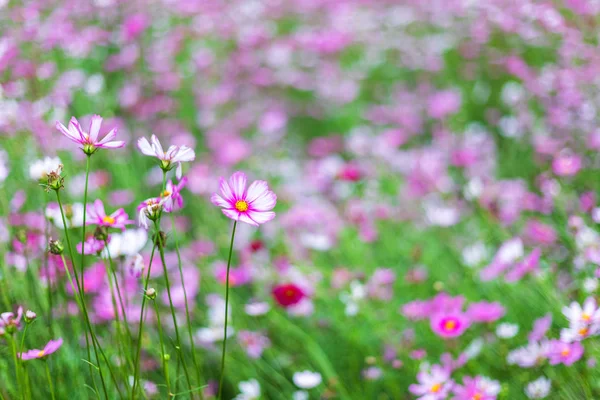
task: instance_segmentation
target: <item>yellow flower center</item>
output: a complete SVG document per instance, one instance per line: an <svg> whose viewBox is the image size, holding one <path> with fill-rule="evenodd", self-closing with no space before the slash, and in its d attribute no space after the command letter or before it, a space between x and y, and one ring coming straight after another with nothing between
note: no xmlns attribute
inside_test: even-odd
<svg viewBox="0 0 600 400"><path fill-rule="evenodd" d="M582 336L586 336L588 334L589 330L588 328L583 328L579 329L578 333Z"/></svg>
<svg viewBox="0 0 600 400"><path fill-rule="evenodd" d="M248 210L248 204L246 201L242 200L238 200L235 204L235 208L240 212L244 212Z"/></svg>
<svg viewBox="0 0 600 400"><path fill-rule="evenodd" d="M483 399L483 395L480 393L475 393L472 398L472 400L481 400Z"/></svg>
<svg viewBox="0 0 600 400"><path fill-rule="evenodd" d="M167 190L166 190L162 193L162 197L167 197L172 194L171 193L171 192Z"/></svg>
<svg viewBox="0 0 600 400"><path fill-rule="evenodd" d="M448 320L444 322L443 328L448 331L454 330L456 328L457 324L457 322L453 320Z"/></svg>
<svg viewBox="0 0 600 400"><path fill-rule="evenodd" d="M565 348L561 351L561 355L564 357L565 357L569 356L570 352L570 349L569 348Z"/></svg>
<svg viewBox="0 0 600 400"><path fill-rule="evenodd" d="M591 320L591 315L590 315L587 313L583 313L581 318L582 318L583 321L588 322Z"/></svg>
<svg viewBox="0 0 600 400"><path fill-rule="evenodd" d="M111 225L115 223L115 219L113 217L109 216L106 216L102 219L104 223L109 224Z"/></svg>
<svg viewBox="0 0 600 400"><path fill-rule="evenodd" d="M430 391L433 393L437 393L442 389L442 385L439 383L437 383L431 387Z"/></svg>
<svg viewBox="0 0 600 400"><path fill-rule="evenodd" d="M42 357L45 355L45 351L44 350L40 350L37 355L37 357L41 358Z"/></svg>

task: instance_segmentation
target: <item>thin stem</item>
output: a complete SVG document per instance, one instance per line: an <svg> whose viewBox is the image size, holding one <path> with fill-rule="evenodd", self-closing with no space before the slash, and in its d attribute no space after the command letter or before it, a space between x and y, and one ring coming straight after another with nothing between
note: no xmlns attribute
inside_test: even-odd
<svg viewBox="0 0 600 400"><path fill-rule="evenodd" d="M108 257L108 262L110 271L107 273L111 292L111 298L115 316L115 320L117 327L117 334L120 350L125 358L126 364L133 368L133 367L129 351L127 351L129 344L125 343L126 349L122 348L121 338L126 334L123 331L119 315L119 308L117 305L117 301L115 297L115 287L120 303L120 310L123 316L126 327L127 337L127 343L131 338L131 333L127 324L125 308L124 307L118 280L108 246L106 238L104 241ZM128 392L129 389L129 383L126 378L125 384ZM112 283L114 278L114 284Z"/></svg>
<svg viewBox="0 0 600 400"><path fill-rule="evenodd" d="M84 194L83 213L82 236L81 262L80 268L82 285L84 288L84 272L85 250L85 241L86 225L87 205L88 185L89 181L90 161L91 156L87 154L86 161L86 174ZM85 305L85 296L82 291L82 297Z"/></svg>
<svg viewBox="0 0 600 400"><path fill-rule="evenodd" d="M84 291L83 282L80 282L76 267L73 263L73 270L78 288L78 290L73 292L75 297L80 296L80 308L84 315L85 324L92 338L92 344L98 365L98 369L104 392L105 398L108 400L108 392L101 367L100 366L100 359L98 355L98 351L96 347L95 338L89 319L86 306L84 301L83 292ZM56 189L57 202L58 202L66 238L67 245L72 262L75 260L68 230L60 196L60 191ZM88 336L88 331L85 335L86 341L86 345L88 360L91 361L91 355ZM90 375L91 376L97 391L96 383L95 383L92 367L93 366L89 365ZM65 270L69 270L65 262ZM110 370L110 364L107 363Z"/></svg>
<svg viewBox="0 0 600 400"><path fill-rule="evenodd" d="M48 320L50 331L51 336L54 336L53 313L53 305L52 284L52 280L50 276L50 269L48 257L48 252L44 252L43 262L44 268L46 272L47 290L48 312ZM44 237L45 243L48 243L49 237L49 229L50 225L48 219L44 219ZM44 213L47 206L47 201L46 192L44 192Z"/></svg>
<svg viewBox="0 0 600 400"><path fill-rule="evenodd" d="M144 317L144 312L146 301L147 296L145 294L148 288L148 287L153 259L155 252L156 246L154 243L152 250L149 263L145 281L144 284L144 294L142 300L140 318L138 330L136 355L134 362L134 379L132 387L132 393L131 400L135 399L135 391L138 379L139 367L139 362L141 347Z"/></svg>
<svg viewBox="0 0 600 400"><path fill-rule="evenodd" d="M51 377L50 371L47 360L44 361L45 364L46 374L48 382L48 384L50 388L51 396L52 400L55 400L54 386L53 385Z"/></svg>
<svg viewBox="0 0 600 400"><path fill-rule="evenodd" d="M170 287L170 283L167 269L164 254L164 244L161 240L159 235L159 241L158 246L162 264L167 292L169 300L170 308L174 326L176 337L176 349L181 359L187 383L190 390L192 389L191 383L188 370L183 356L181 343L178 326L175 310L172 300ZM193 399L193 396L190 392L190 398Z"/></svg>
<svg viewBox="0 0 600 400"><path fill-rule="evenodd" d="M161 356L163 363L163 368L165 376L166 383L168 395L167 398L171 398L171 394L172 394L170 385L170 381L168 369L168 363L165 354L165 349L163 335L162 326L160 318L160 315L157 304L155 300L153 300L154 307L157 319L158 328L160 344L161 348Z"/></svg>
<svg viewBox="0 0 600 400"><path fill-rule="evenodd" d="M187 329L191 347L192 359L196 370L197 380L197 384L200 385L201 377L201 372L197 361L196 354L196 350L193 337L187 294L185 286L185 281L182 270L182 262L179 248L177 235L175 223L173 215L171 213L171 221L174 239L175 241L175 248L177 256L178 262L178 268L182 286L184 298L185 309ZM202 392L200 392L200 397L203 398Z"/></svg>
<svg viewBox="0 0 600 400"><path fill-rule="evenodd" d="M234 221L230 245L226 277L226 288L225 311L224 334L223 343L221 363L221 374L219 384L218 400L221 400L222 396L223 383L225 366L225 359L227 339L228 312L229 294L229 276L233 247L237 221Z"/></svg>
<svg viewBox="0 0 600 400"><path fill-rule="evenodd" d="M11 345L15 367L15 371L17 380L17 384L18 392L21 393L21 397L25 400L25 396L24 385L22 385L21 377L18 358L17 353L16 340L14 336L11 336Z"/></svg>

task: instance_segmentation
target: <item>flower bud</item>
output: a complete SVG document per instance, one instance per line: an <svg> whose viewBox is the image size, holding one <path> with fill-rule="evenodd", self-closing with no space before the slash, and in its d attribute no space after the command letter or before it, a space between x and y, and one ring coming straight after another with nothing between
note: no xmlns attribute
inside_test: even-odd
<svg viewBox="0 0 600 400"><path fill-rule="evenodd" d="M155 245L159 247L164 247L164 246L166 243L167 236L165 232L161 231L159 231L157 235L156 233L153 238L154 240Z"/></svg>
<svg viewBox="0 0 600 400"><path fill-rule="evenodd" d="M48 244L50 253L56 255L60 255L64 252L64 247L62 243L58 240L53 240L51 237Z"/></svg>
<svg viewBox="0 0 600 400"><path fill-rule="evenodd" d="M108 227L104 226L98 226L94 232L94 238L99 241L103 242L107 240L108 238Z"/></svg>
<svg viewBox="0 0 600 400"><path fill-rule="evenodd" d="M47 183L46 187L48 192L51 189L57 191L64 187L64 178L60 175L62 171L62 164L59 164L58 168L55 170L50 172L47 176Z"/></svg>
<svg viewBox="0 0 600 400"><path fill-rule="evenodd" d="M146 295L149 299L154 300L156 297L156 290L153 288L148 288L146 291Z"/></svg>
<svg viewBox="0 0 600 400"><path fill-rule="evenodd" d="M30 323L31 323L37 318L37 314L34 312L30 310L27 310L24 317L25 322L29 324Z"/></svg>
<svg viewBox="0 0 600 400"><path fill-rule="evenodd" d="M170 359L170 354L166 353L165 353L163 358L164 358L165 361L169 361Z"/></svg>

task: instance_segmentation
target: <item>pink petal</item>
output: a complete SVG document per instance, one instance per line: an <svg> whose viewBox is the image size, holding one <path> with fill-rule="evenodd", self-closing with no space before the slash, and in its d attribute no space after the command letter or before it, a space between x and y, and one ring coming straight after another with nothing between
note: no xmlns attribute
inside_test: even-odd
<svg viewBox="0 0 600 400"><path fill-rule="evenodd" d="M226 201L222 197L217 194L213 194L211 197L211 201L214 205L225 208L230 208L234 207L234 204Z"/></svg>
<svg viewBox="0 0 600 400"><path fill-rule="evenodd" d="M163 149L157 137L153 134L151 138L152 144L154 149L157 156L161 160L165 158L165 154Z"/></svg>
<svg viewBox="0 0 600 400"><path fill-rule="evenodd" d="M110 142L102 144L98 144L97 147L100 148L108 148L112 149L121 148L125 146L125 141L112 141L114 142Z"/></svg>
<svg viewBox="0 0 600 400"><path fill-rule="evenodd" d="M265 192L268 191L268 185L266 181L261 180L257 180L252 183L248 188L246 196L246 201L250 203L257 199L260 196Z"/></svg>
<svg viewBox="0 0 600 400"><path fill-rule="evenodd" d="M87 139L85 134L84 133L82 128L78 121L75 117L72 117L69 123L69 128L73 133L77 132L79 135L81 140L84 141Z"/></svg>
<svg viewBox="0 0 600 400"><path fill-rule="evenodd" d="M247 179L246 175L241 171L237 171L231 176L229 181L233 194L236 199L245 198L245 191L246 187Z"/></svg>
<svg viewBox="0 0 600 400"><path fill-rule="evenodd" d="M276 204L277 196L271 191L267 191L262 193L262 195L257 198L253 201L249 203L251 209L258 211L268 211L274 208Z"/></svg>
<svg viewBox="0 0 600 400"><path fill-rule="evenodd" d="M274 212L269 212L271 211L263 212L249 211L246 213L247 217L256 223L256 225L265 223L272 220L276 215Z"/></svg>
<svg viewBox="0 0 600 400"><path fill-rule="evenodd" d="M138 138L137 145L142 154L149 156L157 156L153 148L145 137Z"/></svg>
<svg viewBox="0 0 600 400"><path fill-rule="evenodd" d="M109 131L109 132L102 140L97 143L100 144L104 144L108 142L113 140L116 136L117 132L117 129L115 128Z"/></svg>
<svg viewBox="0 0 600 400"><path fill-rule="evenodd" d="M225 179L221 178L220 179L220 189L222 196L223 194L224 199L232 203L235 203L236 199L229 185Z"/></svg>
<svg viewBox="0 0 600 400"><path fill-rule="evenodd" d="M90 135L90 137L94 143L97 141L98 136L103 119L101 116L97 115L93 115L91 119L89 135Z"/></svg>
<svg viewBox="0 0 600 400"><path fill-rule="evenodd" d="M240 213L235 210L231 209L222 209L223 214L230 218L231 219L236 220L236 221L240 219Z"/></svg>
<svg viewBox="0 0 600 400"><path fill-rule="evenodd" d="M240 213L239 220L239 221L244 222L257 227L260 225L255 221L249 217L248 213Z"/></svg>
<svg viewBox="0 0 600 400"><path fill-rule="evenodd" d="M56 128L64 135L71 140L80 143L81 141L80 137L77 135L75 135L61 123L57 121L56 124Z"/></svg>

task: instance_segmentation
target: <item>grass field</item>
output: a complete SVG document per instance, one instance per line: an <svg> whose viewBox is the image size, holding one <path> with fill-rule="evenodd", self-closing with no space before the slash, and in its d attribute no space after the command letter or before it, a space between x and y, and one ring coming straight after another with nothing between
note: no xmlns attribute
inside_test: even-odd
<svg viewBox="0 0 600 400"><path fill-rule="evenodd" d="M581 0L391 1L332 0L134 1L103 0L31 1L0 0L0 313L0 400L25 399L408 399L437 400L600 399L599 355L600 309L596 303L600 273L600 173L598 2Z"/></svg>

